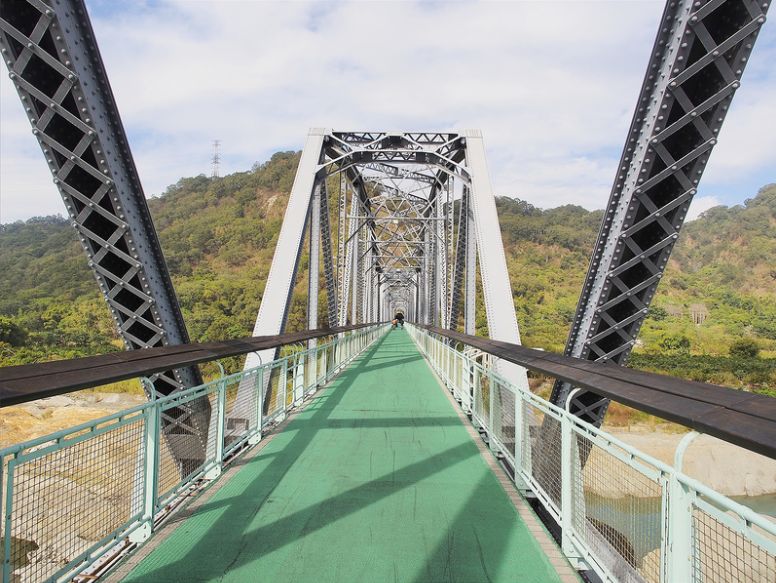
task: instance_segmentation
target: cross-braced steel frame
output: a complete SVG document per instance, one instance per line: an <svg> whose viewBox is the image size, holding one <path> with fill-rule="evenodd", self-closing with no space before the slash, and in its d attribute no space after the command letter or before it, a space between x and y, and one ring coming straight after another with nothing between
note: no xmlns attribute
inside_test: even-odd
<svg viewBox="0 0 776 583"><path fill-rule="evenodd" d="M597 361L624 364L628 358L671 253L733 97L770 4L762 0L669 0L664 11L637 105L566 346L566 355ZM601 425L609 401L590 391L578 391L572 397L571 411L590 423ZM568 383L557 382L550 400L563 407L572 388Z"/></svg>
<svg viewBox="0 0 776 583"><path fill-rule="evenodd" d="M473 332L475 327L476 272L479 268L490 337L519 343L519 334L494 199L487 170L482 135L478 132L346 132L312 129L303 151L253 334L278 334L284 329L305 237L310 238L308 327L317 327L318 289L326 289L329 326L389 320L399 311L412 321ZM505 365L517 384L526 383L524 370ZM247 367L274 357L269 352L248 359Z"/></svg>
<svg viewBox="0 0 776 583"><path fill-rule="evenodd" d="M0 2L0 52L58 188L92 270L128 350L187 343L189 339L125 135L83 0L15 0ZM204 458L211 408L206 400L196 400L164 413L166 440L184 472ZM147 390L165 395L202 383L196 366L154 374Z"/></svg>
<svg viewBox="0 0 776 583"><path fill-rule="evenodd" d="M491 338L519 343L511 290L481 137L479 132L340 132L313 129L305 144L254 332L275 335L284 329L306 230L310 241L308 326L317 328L319 281L323 277L329 325L389 319L398 310L414 321L456 329L462 316L465 333L475 332L476 274L479 270ZM625 364L660 280L770 4L761 0L668 0L566 348L568 356ZM0 50L93 271L128 349L135 349L186 342L188 338L83 0L15 0L0 3ZM183 470L189 461L203 460L211 410L205 401L195 401L171 411L164 419L169 443ZM202 381L195 367L155 374L148 392L169 394ZM571 411L589 421L600 425L609 402L589 390L574 393ZM559 382L553 389L552 402L563 406L573 387ZM525 383L525 371L515 369L510 372L518 386ZM269 354L248 358L248 367Z"/></svg>

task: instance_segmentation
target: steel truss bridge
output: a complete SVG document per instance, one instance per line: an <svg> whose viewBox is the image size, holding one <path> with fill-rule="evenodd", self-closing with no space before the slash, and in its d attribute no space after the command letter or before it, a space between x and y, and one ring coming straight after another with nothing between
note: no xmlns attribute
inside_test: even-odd
<svg viewBox="0 0 776 583"><path fill-rule="evenodd" d="M128 353L0 369L0 407L130 378L143 378L148 404L0 451L2 479L0 554L4 582L110 579L133 581L217 580L578 581L665 582L776 581L776 525L682 473L682 456L700 432L772 458L776 456L776 400L624 368L672 251L769 6L761 0L667 1L563 356L522 348L481 132L407 132L313 129L307 135L252 337L205 344L191 344L83 0L10 0L0 3L0 52ZM691 428L671 465L647 456L600 430L610 399ZM285 331L293 290L302 264L308 271L307 332ZM245 354L244 370L204 382L198 364ZM529 371L556 379L548 401L529 391ZM478 304L487 316L488 339L475 336ZM385 324L398 311L407 316L407 329L394 330Z"/></svg>

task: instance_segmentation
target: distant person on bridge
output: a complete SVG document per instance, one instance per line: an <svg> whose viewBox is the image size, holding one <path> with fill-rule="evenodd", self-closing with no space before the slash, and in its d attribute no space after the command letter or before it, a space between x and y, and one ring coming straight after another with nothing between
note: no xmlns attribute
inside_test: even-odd
<svg viewBox="0 0 776 583"><path fill-rule="evenodd" d="M392 321L394 329L395 328L399 325L402 329L403 328L404 322L404 317L402 312L397 312L394 317L393 322Z"/></svg>

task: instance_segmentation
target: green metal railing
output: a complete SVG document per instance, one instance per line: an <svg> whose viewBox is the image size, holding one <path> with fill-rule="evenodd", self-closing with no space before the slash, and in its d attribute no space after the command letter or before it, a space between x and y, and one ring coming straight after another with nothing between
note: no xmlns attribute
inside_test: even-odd
<svg viewBox="0 0 776 583"><path fill-rule="evenodd" d="M682 460L687 447L699 434L692 430L678 445L673 466L651 457L526 390L520 390L498 374L497 360L484 352L408 324L410 334L445 386L449 389L496 454L503 457L514 471L515 485L528 497L534 497L561 528L561 548L571 564L580 569L593 569L604 582L691 583L773 583L776 579L776 523L682 473Z"/></svg>
<svg viewBox="0 0 776 583"><path fill-rule="evenodd" d="M154 530L187 495L218 476L237 451L257 444L270 426L279 422L319 387L329 381L387 330L385 325L374 325L317 341L315 346L235 374L222 374L217 380L168 396L155 397L146 404L1 450L0 455L0 481L2 485L0 548L3 582L69 581L77 574L87 574L119 548L128 548L149 539ZM167 411L180 410L201 397L209 400L212 413L204 446L207 454L194 468L179 461L187 458L175 425L161 423Z"/></svg>

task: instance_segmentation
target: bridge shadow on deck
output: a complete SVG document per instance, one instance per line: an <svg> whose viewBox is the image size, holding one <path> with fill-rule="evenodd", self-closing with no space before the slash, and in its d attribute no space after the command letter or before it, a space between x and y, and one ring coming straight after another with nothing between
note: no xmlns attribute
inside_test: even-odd
<svg viewBox="0 0 776 583"><path fill-rule="evenodd" d="M393 331L376 343L322 393L208 501L202 505L128 575L125 581L300 581L557 581L557 577L522 524L496 479L483 460L416 348L403 331Z"/></svg>

